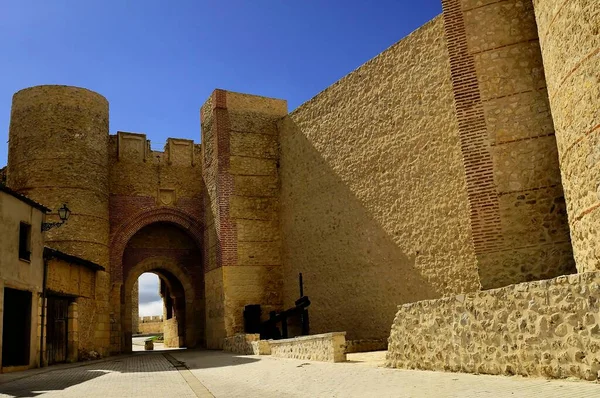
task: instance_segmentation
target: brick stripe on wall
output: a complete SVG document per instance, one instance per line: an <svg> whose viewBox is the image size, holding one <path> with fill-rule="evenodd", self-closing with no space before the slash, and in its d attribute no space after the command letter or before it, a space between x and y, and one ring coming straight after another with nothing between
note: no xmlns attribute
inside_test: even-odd
<svg viewBox="0 0 600 398"><path fill-rule="evenodd" d="M500 212L497 192L494 180L493 162L488 138L485 118L476 71L474 57L469 53L467 45L467 38L460 0L442 0L445 31L450 60L450 65L461 148L466 175L468 201L469 201L473 243L477 255L502 248L503 242L500 221Z"/></svg>
<svg viewBox="0 0 600 398"><path fill-rule="evenodd" d="M215 224L217 237L217 267L237 265L237 230L235 221L230 216L230 201L233 194L234 185L233 176L229 173L230 159L230 136L229 132L230 128L229 117L227 107L227 95L226 91L220 90L215 90L213 100L213 118L214 128L217 144L217 195L218 215L215 220Z"/></svg>

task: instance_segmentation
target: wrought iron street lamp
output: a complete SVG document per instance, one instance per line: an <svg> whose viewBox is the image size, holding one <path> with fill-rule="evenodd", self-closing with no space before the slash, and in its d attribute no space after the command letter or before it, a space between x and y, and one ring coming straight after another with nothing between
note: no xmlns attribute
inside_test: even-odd
<svg viewBox="0 0 600 398"><path fill-rule="evenodd" d="M42 223L42 232L43 232L47 231L55 227L59 227L65 223L68 219L71 213L71 211L67 206L66 204L62 204L64 205L58 209L58 214L61 221L60 222L56 222Z"/></svg>

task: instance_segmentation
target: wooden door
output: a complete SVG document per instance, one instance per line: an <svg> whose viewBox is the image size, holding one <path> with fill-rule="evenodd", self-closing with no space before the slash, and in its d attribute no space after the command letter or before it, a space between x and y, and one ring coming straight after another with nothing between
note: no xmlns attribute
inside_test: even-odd
<svg viewBox="0 0 600 398"><path fill-rule="evenodd" d="M48 298L47 315L47 337L46 341L47 347L47 356L49 364L65 362L67 358L68 328L68 311L69 299L62 297L49 296Z"/></svg>

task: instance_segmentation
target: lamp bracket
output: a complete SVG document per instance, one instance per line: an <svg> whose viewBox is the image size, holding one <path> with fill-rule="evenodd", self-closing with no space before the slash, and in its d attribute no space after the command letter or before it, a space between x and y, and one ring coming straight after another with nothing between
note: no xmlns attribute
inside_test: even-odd
<svg viewBox="0 0 600 398"><path fill-rule="evenodd" d="M53 228L62 226L64 223L64 221L60 221L62 222L56 222L42 223L41 228L42 232L45 232Z"/></svg>

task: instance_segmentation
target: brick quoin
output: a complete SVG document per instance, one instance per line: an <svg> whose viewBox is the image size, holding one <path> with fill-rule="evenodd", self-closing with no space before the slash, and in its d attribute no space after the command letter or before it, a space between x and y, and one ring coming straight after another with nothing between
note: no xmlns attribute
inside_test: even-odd
<svg viewBox="0 0 600 398"><path fill-rule="evenodd" d="M504 245L500 223L500 213L498 196L494 180L493 162L488 140L485 117L473 55L469 53L461 0L442 0L444 24L450 60L451 76L455 100L456 113L458 122L461 151L466 174L467 190L474 248L476 253L480 254L499 249Z"/></svg>
<svg viewBox="0 0 600 398"><path fill-rule="evenodd" d="M213 100L213 118L214 128L217 144L217 194L218 216L215 220L215 224L217 236L217 267L228 266L233 266L237 264L237 229L235 220L230 217L230 203L234 187L233 176L229 173L230 161L230 124L227 106L227 95L226 91L220 90L215 90Z"/></svg>
<svg viewBox="0 0 600 398"><path fill-rule="evenodd" d="M170 207L160 207L152 209L144 209L133 214L117 228L112 236L110 246L110 262L112 271L111 274L113 282L123 282L123 255L127 244L131 238L136 233L142 228L153 223L160 222L166 222L174 224L186 231L197 244L199 251L203 246L203 241L202 224L199 219L181 209Z"/></svg>

